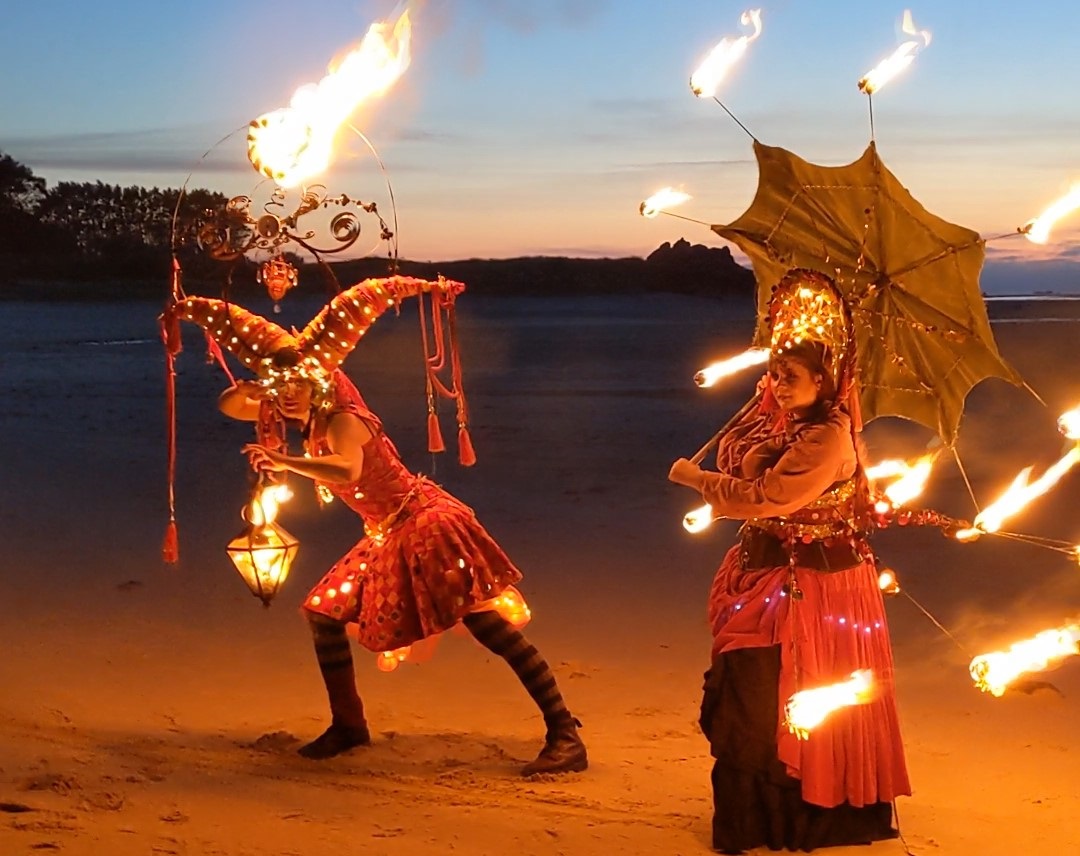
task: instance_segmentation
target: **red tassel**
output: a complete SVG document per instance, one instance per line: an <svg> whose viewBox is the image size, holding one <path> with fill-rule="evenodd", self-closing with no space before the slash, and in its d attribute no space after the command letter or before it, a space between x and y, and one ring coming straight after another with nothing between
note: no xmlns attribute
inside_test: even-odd
<svg viewBox="0 0 1080 856"><path fill-rule="evenodd" d="M461 425L458 434L459 461L462 466L469 467L475 465L477 460L471 438L467 428Z"/></svg>
<svg viewBox="0 0 1080 856"><path fill-rule="evenodd" d="M428 418L428 451L432 453L439 453L445 451L445 445L438 420L437 415L434 411L429 411Z"/></svg>
<svg viewBox="0 0 1080 856"><path fill-rule="evenodd" d="M164 562L168 564L176 564L179 560L178 537L177 526L175 520L170 520L165 533L162 550L162 557Z"/></svg>

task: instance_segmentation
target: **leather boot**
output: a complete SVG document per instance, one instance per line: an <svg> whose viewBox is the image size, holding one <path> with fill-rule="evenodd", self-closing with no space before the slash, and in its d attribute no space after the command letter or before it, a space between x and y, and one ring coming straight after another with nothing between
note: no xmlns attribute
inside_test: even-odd
<svg viewBox="0 0 1080 856"><path fill-rule="evenodd" d="M315 760L323 760L333 757L358 746L367 746L371 744L370 734L366 725L360 726L350 726L338 723L332 723L326 731L314 740L300 747L296 752L303 757Z"/></svg>
<svg viewBox="0 0 1080 856"><path fill-rule="evenodd" d="M535 760L525 766L522 770L522 775L526 777L539 774L554 774L584 771L588 765L586 748L577 731L581 724L576 718L569 717L565 719L548 725L544 746Z"/></svg>

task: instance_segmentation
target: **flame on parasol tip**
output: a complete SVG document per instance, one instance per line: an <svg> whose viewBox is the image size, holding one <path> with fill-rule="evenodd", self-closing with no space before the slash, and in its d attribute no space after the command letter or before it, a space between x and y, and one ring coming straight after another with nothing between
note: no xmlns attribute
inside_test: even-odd
<svg viewBox="0 0 1080 856"><path fill-rule="evenodd" d="M854 671L846 681L830 685L798 692L792 695L785 705L785 726L800 739L807 739L811 731L820 724L832 713L840 708L864 704L871 700L873 693L873 676L870 670Z"/></svg>
<svg viewBox="0 0 1080 856"><path fill-rule="evenodd" d="M1045 494L1074 466L1080 461L1080 445L1069 450L1041 476L1033 482L1027 481L1033 467L1027 467L1019 473L1002 496L979 513L974 520L971 528L959 530L955 537L963 541L972 540L982 533L990 533L998 531L1005 520L1019 512L1035 499Z"/></svg>
<svg viewBox="0 0 1080 856"><path fill-rule="evenodd" d="M1058 418L1057 423L1058 430L1068 439L1076 441L1080 441L1080 406L1063 414Z"/></svg>
<svg viewBox="0 0 1080 856"><path fill-rule="evenodd" d="M722 379L745 369L768 362L771 350L767 348L750 348L732 357L712 363L695 374L694 381L697 386L704 388L712 387Z"/></svg>
<svg viewBox="0 0 1080 856"><path fill-rule="evenodd" d="M733 38L724 37L712 50L690 77L690 87L695 96L702 97L713 97L721 82L728 72L746 52L749 43L757 39L762 30L761 9L745 10L740 17L740 23L744 26L751 26L755 29L752 34Z"/></svg>
<svg viewBox="0 0 1080 856"><path fill-rule="evenodd" d="M1044 631L1029 639L1015 643L1006 650L993 652L975 657L968 668L977 688L999 698L1013 681L1025 674L1042 671L1063 658L1080 653L1080 624L1071 624L1060 628Z"/></svg>
<svg viewBox="0 0 1080 856"><path fill-rule="evenodd" d="M904 505L917 498L926 487L937 456L937 452L928 452L913 464L903 461L883 461L879 464L868 468L865 476L873 481L885 478L896 478L885 490L886 498L893 507Z"/></svg>
<svg viewBox="0 0 1080 856"><path fill-rule="evenodd" d="M687 201L692 198L689 194L671 187L665 187L642 202L639 207L639 213L646 218L653 218L666 209Z"/></svg>
<svg viewBox="0 0 1080 856"><path fill-rule="evenodd" d="M324 171L331 161L335 134L365 100L385 93L409 66L411 25L407 9L392 24L381 22L372 25L358 46L349 52L316 84L307 84L297 89L288 107L269 112L250 122L248 134L248 158L256 170L284 188L295 187Z"/></svg>
<svg viewBox="0 0 1080 856"><path fill-rule="evenodd" d="M910 10L905 10L902 25L903 32L918 38L906 40L888 57L882 61L858 81L858 88L869 95L877 91L912 63L916 54L930 44L932 34L927 30L916 30Z"/></svg>
<svg viewBox="0 0 1080 856"><path fill-rule="evenodd" d="M715 513L710 505L706 504L689 512L684 516L683 525L687 532L693 534L697 534L706 530L711 524L715 517Z"/></svg>
<svg viewBox="0 0 1080 856"><path fill-rule="evenodd" d="M1019 230L1023 234L1033 243L1044 244L1048 242L1051 228L1055 225L1058 220L1080 208L1080 182L1076 182L1066 194L1052 204L1040 215Z"/></svg>

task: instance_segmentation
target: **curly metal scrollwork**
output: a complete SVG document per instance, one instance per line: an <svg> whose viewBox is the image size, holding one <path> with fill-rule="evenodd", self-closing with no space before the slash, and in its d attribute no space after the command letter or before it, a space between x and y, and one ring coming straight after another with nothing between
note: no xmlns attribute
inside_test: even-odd
<svg viewBox="0 0 1080 856"><path fill-rule="evenodd" d="M360 213L372 215L378 219L381 240L390 240L394 235L378 212L376 204L354 200L345 195L329 197L324 186L316 185L304 190L298 204L291 212L286 209L286 194L280 187L274 190L257 215L252 213L253 200L247 196L238 196L229 200L222 209L207 211L197 226L196 234L199 247L214 259L222 261L234 261L254 249L274 253L292 243L319 255L340 253L354 245L362 231ZM314 212L332 207L343 209L332 216L328 225L319 230L301 226L301 220Z"/></svg>

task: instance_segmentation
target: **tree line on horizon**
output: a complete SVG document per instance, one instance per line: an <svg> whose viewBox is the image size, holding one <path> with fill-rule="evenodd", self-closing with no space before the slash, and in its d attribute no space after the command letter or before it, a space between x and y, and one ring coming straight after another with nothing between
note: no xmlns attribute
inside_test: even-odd
<svg viewBox="0 0 1080 856"><path fill-rule="evenodd" d="M111 185L103 182L58 182L54 187L6 153L0 152L0 297L146 297L166 294L174 243L191 245L189 230L203 212L223 207L229 198L220 192L200 189L166 189ZM386 276L394 266L401 274L433 278L440 275L466 282L473 292L528 294L602 294L660 291L718 296L745 296L753 293L753 274L735 261L727 247L707 247L682 240L663 244L646 258L584 259L545 257L510 259L479 259L428 263L369 258L336 261L320 269L292 256L310 290L321 290L375 276ZM222 265L195 251L183 254L184 280L199 283L203 290L221 290L225 281L241 291L255 287L255 266L243 259L223 276ZM174 214L179 228L174 236Z"/></svg>
<svg viewBox="0 0 1080 856"><path fill-rule="evenodd" d="M182 191L168 188L123 187L102 182L60 182L51 188L28 167L0 151L0 283L9 285L26 280L85 280L158 278L169 269L173 218ZM186 222L201 210L222 205L228 200L224 194L203 189L190 189L185 192L179 208L179 219Z"/></svg>

